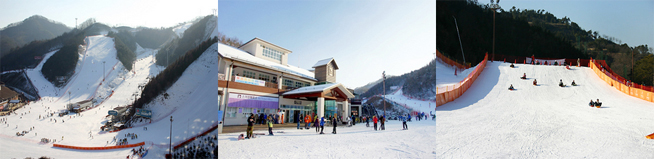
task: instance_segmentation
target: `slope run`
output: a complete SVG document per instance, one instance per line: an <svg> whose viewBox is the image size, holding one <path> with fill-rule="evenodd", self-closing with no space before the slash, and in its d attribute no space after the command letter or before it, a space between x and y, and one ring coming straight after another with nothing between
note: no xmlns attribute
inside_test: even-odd
<svg viewBox="0 0 654 159"><path fill-rule="evenodd" d="M134 142L151 141L155 144L154 149L147 155L150 157L163 158L168 146L168 139L171 123L169 119L171 115L174 121L172 122L173 132L172 144L175 145L212 127L217 121L218 102L217 97L217 82L218 64L217 43L207 49L203 54L186 69L182 75L166 92L169 95L167 99L160 95L144 107L151 110L153 122L149 124L143 123L138 123L134 125L143 125L121 131L117 136L120 136L127 133L134 133L139 134L139 139L129 141ZM143 127L147 127L148 131L144 130Z"/></svg>
<svg viewBox="0 0 654 159"><path fill-rule="evenodd" d="M499 158L616 158L620 157L635 158L654 158L654 141L645 139L645 135L654 132L654 106L650 103L621 93L605 83L588 67L574 67L570 70L557 66L516 65L517 68L511 69L508 63L490 62L478 79L462 97L437 108L436 155L446 158L478 158L482 157ZM599 99L604 104L600 109L587 106L591 99ZM573 79L579 86L562 88L557 85L560 79L568 86ZM527 74L528 80L518 79L523 73ZM510 84L516 87L516 91L507 91ZM538 80L539 86L532 86L533 78Z"/></svg>
<svg viewBox="0 0 654 159"><path fill-rule="evenodd" d="M114 66L119 65L116 56L116 50L114 46L113 38L102 36L90 36L85 39L87 46L86 50L81 61L76 68L76 73L68 83L64 91L60 93L60 99L69 100L72 102L76 102L84 100L91 99L99 85L103 82L103 73L109 73L113 70ZM104 71L102 70L103 66L103 62L107 62L104 65Z"/></svg>

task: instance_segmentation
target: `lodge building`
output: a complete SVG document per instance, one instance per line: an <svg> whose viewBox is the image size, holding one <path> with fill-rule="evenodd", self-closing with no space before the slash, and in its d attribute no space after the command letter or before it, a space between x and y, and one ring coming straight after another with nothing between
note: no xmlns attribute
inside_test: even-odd
<svg viewBox="0 0 654 159"><path fill-rule="evenodd" d="M339 68L334 59L330 58L317 61L312 71L294 66L288 64L288 56L292 51L255 37L238 48L218 43L219 60L218 65L219 71L218 78L219 110L224 111L224 125L247 125L246 119L252 114L276 114L283 115L283 122L293 122L294 118L301 114L315 114L319 117L340 116L347 117L351 116L349 101L354 97L353 93L343 85L336 82L336 72ZM219 124L219 133L222 126Z"/></svg>

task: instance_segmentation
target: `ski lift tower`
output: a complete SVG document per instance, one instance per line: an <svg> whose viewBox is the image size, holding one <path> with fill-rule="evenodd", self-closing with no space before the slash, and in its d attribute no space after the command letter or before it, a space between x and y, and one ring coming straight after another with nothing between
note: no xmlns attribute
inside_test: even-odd
<svg viewBox="0 0 654 159"><path fill-rule="evenodd" d="M493 9L493 39L492 50L492 54L491 63L494 59L494 55L495 41L495 17L496 11L497 9L501 9L500 5L499 7L499 1L501 0L497 0L497 3L494 3L494 0L491 0L491 4L490 2L489 7L492 11Z"/></svg>

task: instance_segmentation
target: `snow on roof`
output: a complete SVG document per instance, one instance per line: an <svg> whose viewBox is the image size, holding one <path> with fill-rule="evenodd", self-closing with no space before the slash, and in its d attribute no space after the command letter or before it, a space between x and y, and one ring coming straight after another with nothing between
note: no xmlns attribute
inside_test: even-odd
<svg viewBox="0 0 654 159"><path fill-rule="evenodd" d="M329 83L331 84L326 84L318 85L303 87L287 92L286 92L281 95L287 95L298 94L316 92L322 92L323 90L330 89L336 86L337 86L338 83Z"/></svg>
<svg viewBox="0 0 654 159"><path fill-rule="evenodd" d="M328 59L324 59L319 61L311 67L313 68L325 65L335 60L332 58L326 58ZM334 62L335 69L338 69L338 67Z"/></svg>
<svg viewBox="0 0 654 159"><path fill-rule="evenodd" d="M251 64L275 70L286 73L288 73L303 77L311 80L318 81L314 77L314 73L308 70L294 66L290 65L284 65L266 60L256 57L244 51L239 49L222 43L217 43L219 44L218 49L218 53L222 56L226 58L234 59L234 60Z"/></svg>
<svg viewBox="0 0 654 159"><path fill-rule="evenodd" d="M350 98L354 98L354 95L346 88L340 83L328 83L330 84L315 85L313 86L303 87L287 92L286 92L281 95L286 95L301 94L306 93L321 92L328 89L332 89L337 87L344 92L347 97Z"/></svg>

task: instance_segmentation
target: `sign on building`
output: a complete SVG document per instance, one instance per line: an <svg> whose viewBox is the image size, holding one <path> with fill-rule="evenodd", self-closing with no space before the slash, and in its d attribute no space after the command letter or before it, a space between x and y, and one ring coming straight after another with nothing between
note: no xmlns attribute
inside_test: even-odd
<svg viewBox="0 0 654 159"><path fill-rule="evenodd" d="M237 76L235 76L235 82L250 84L252 85L265 86L265 81L261 80L254 79L245 77Z"/></svg>
<svg viewBox="0 0 654 159"><path fill-rule="evenodd" d="M118 114L119 113L115 110L109 110L108 113L110 115L117 116Z"/></svg>
<svg viewBox="0 0 654 159"><path fill-rule="evenodd" d="M151 110L142 109L138 108L136 108L136 110L135 115L147 118L151 118L152 113Z"/></svg>

